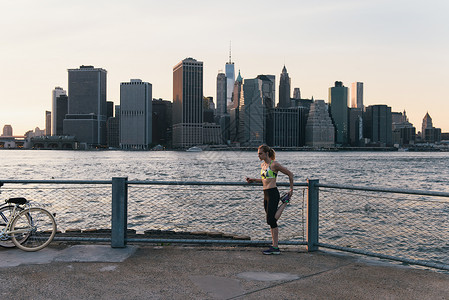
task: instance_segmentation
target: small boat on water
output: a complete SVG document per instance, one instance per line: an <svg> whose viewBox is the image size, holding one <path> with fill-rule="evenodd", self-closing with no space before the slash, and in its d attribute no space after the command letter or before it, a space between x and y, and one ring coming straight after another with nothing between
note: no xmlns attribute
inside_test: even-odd
<svg viewBox="0 0 449 300"><path fill-rule="evenodd" d="M194 146L186 150L188 152L202 152L203 150L201 148Z"/></svg>

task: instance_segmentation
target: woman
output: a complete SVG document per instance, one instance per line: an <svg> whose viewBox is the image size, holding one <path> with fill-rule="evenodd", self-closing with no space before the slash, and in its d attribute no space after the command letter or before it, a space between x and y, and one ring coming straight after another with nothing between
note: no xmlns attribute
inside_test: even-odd
<svg viewBox="0 0 449 300"><path fill-rule="evenodd" d="M278 247L278 230L277 221L280 217L289 200L293 193L293 174L288 169L284 167L275 160L275 151L268 146L262 144L258 149L258 156L261 161L261 179L251 178L246 178L247 183L262 182L264 194L264 207L266 212L267 222L271 229L272 241L272 246L267 250L263 251L263 254L280 254L280 251ZM277 175L279 171L285 174L289 177L290 185L290 190L288 193L288 198L278 207L280 198L278 188L277 190L276 181Z"/></svg>

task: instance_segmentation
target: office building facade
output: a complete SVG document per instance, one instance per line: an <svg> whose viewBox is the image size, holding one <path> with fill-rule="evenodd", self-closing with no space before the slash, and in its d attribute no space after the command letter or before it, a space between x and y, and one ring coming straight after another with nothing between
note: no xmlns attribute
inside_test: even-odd
<svg viewBox="0 0 449 300"><path fill-rule="evenodd" d="M279 92L279 100L278 107L281 108L289 108L291 105L291 101L290 97L291 93L291 80L288 73L286 68L284 64L280 77Z"/></svg>
<svg viewBox="0 0 449 300"><path fill-rule="evenodd" d="M68 96L64 94L61 94L61 95L57 97L53 111L53 119L56 123L51 125L55 131L52 131L52 135L57 136L62 136L64 133L63 127L66 114L68 114Z"/></svg>
<svg viewBox="0 0 449 300"><path fill-rule="evenodd" d="M58 115L57 104L57 100L59 96L67 96L67 93L63 88L59 87L55 87L55 88L52 92L52 114L51 131L52 135L58 135L56 127L58 123L57 119ZM62 132L60 132L60 135L62 135ZM65 114L64 117L65 119Z"/></svg>
<svg viewBox="0 0 449 300"><path fill-rule="evenodd" d="M243 100L243 104L240 108L240 126L239 130L240 138L240 143L245 146L257 146L266 142L273 134L273 114L270 113L274 107L275 87L274 89L275 75L260 75L253 79L247 79L243 80Z"/></svg>
<svg viewBox="0 0 449 300"><path fill-rule="evenodd" d="M439 128L435 128L433 125L432 119L429 114L428 111L423 119L421 135L422 137L422 141L424 142L431 143L440 142L441 140L441 129Z"/></svg>
<svg viewBox="0 0 449 300"><path fill-rule="evenodd" d="M284 147L300 147L305 145L305 107L296 107L294 108L275 108L271 111L273 123L273 136L267 135L267 143L269 146Z"/></svg>
<svg viewBox="0 0 449 300"><path fill-rule="evenodd" d="M232 102L232 96L235 79L235 66L231 59L231 50L230 48L229 56L229 60L226 64L225 67L226 85L227 92L226 95L227 101L226 101L229 106Z"/></svg>
<svg viewBox="0 0 449 300"><path fill-rule="evenodd" d="M366 107L363 119L364 123L364 137L369 139L369 144L373 146L378 146L389 147L393 146L392 127L392 118L391 107L384 105L372 105Z"/></svg>
<svg viewBox="0 0 449 300"><path fill-rule="evenodd" d="M311 103L306 125L305 130L305 142L306 146L317 147L319 148L324 147L326 148L335 146L335 128L329 113L328 108L324 101L325 100L316 100Z"/></svg>
<svg viewBox="0 0 449 300"><path fill-rule="evenodd" d="M358 108L363 110L364 106L363 99L363 83L361 82L355 82L351 84L351 108Z"/></svg>
<svg viewBox="0 0 449 300"><path fill-rule="evenodd" d="M68 82L69 86L68 91L69 96L68 103L68 113L64 120L63 129L64 135L76 136L80 143L89 148L106 146L106 78L107 74L106 70L99 68L95 68L92 66L82 66L78 69L68 69Z"/></svg>
<svg viewBox="0 0 449 300"><path fill-rule="evenodd" d="M52 117L51 111L45 111L45 134L46 136L50 136L52 135L51 133L52 127L51 123Z"/></svg>
<svg viewBox="0 0 449 300"><path fill-rule="evenodd" d="M3 130L2 136L7 137L12 137L13 135L13 129L11 125L7 124L8 125L4 125Z"/></svg>
<svg viewBox="0 0 449 300"><path fill-rule="evenodd" d="M171 147L172 117L172 102L167 100L159 99L153 99L153 124L152 128L153 132L153 144L159 144L167 147Z"/></svg>
<svg viewBox="0 0 449 300"><path fill-rule="evenodd" d="M235 81L234 85L232 103L232 107L230 111L230 138L231 142L239 142L240 130L240 107L243 106L244 99L243 96L243 80L239 70L239 73Z"/></svg>
<svg viewBox="0 0 449 300"><path fill-rule="evenodd" d="M152 85L139 79L131 79L130 82L121 83L120 88L120 148L130 150L149 150L152 143Z"/></svg>
<svg viewBox="0 0 449 300"><path fill-rule="evenodd" d="M364 146L363 129L363 110L359 108L349 108L349 120L348 127L349 145L353 147L360 147Z"/></svg>
<svg viewBox="0 0 449 300"><path fill-rule="evenodd" d="M216 112L217 117L220 117L227 113L227 102L228 104L227 95L227 78L225 74L223 73L218 73L217 77L216 92L217 109Z"/></svg>
<svg viewBox="0 0 449 300"><path fill-rule="evenodd" d="M203 118L203 62L190 58L186 58L173 68L173 147L180 148L190 147L195 145L202 144L202 136L203 132L202 128Z"/></svg>
<svg viewBox="0 0 449 300"><path fill-rule="evenodd" d="M343 86L342 82L336 81L334 87L329 88L329 109L335 128L335 143L339 145L348 145L348 88Z"/></svg>

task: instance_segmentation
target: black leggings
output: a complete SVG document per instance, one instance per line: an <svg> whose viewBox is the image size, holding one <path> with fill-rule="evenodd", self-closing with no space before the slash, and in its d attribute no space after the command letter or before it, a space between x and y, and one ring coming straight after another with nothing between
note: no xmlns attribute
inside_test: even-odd
<svg viewBox="0 0 449 300"><path fill-rule="evenodd" d="M279 225L277 225L277 221L275 217L275 215L277 211L280 198L279 192L277 188L277 187L273 188L264 190L264 207L266 214L267 219L267 223L271 228L275 228Z"/></svg>

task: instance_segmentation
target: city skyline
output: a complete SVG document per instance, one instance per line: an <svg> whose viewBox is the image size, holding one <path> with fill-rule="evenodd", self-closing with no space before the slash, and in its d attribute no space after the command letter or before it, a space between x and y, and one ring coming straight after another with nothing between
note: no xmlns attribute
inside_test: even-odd
<svg viewBox="0 0 449 300"><path fill-rule="evenodd" d="M235 75L240 70L243 78L254 78L260 74L274 74L278 89L281 70L286 65L291 81L291 90L299 86L303 98L323 99L328 103L328 89L340 80L347 88L354 82L364 82L364 105L387 104L394 111L406 110L410 121L418 129L428 111L435 126L449 132L449 120L445 115L449 110L446 90L449 44L443 37L449 33L449 22L443 15L449 8L449 3L442 1L430 1L423 4L412 1L364 1L319 1L312 3L301 1L287 1L280 7L266 1L230 2L227 6L218 8L206 1L158 3L154 4L142 1L132 4L115 1L80 1L73 3L21 1L1 4L0 21L5 29L3 35L5 42L0 49L2 64L0 72L0 125L12 124L15 136L38 127L45 129L44 111L52 109L52 91L56 86L68 90L67 69L76 68L82 65L93 65L108 71L107 100L119 104L120 83L137 77L153 85L153 97L172 100L172 67L181 60L191 56L204 62L204 96L216 96L216 76L229 60L229 42L232 41L232 61L235 65ZM265 29L256 33L253 29L260 26Z"/></svg>

